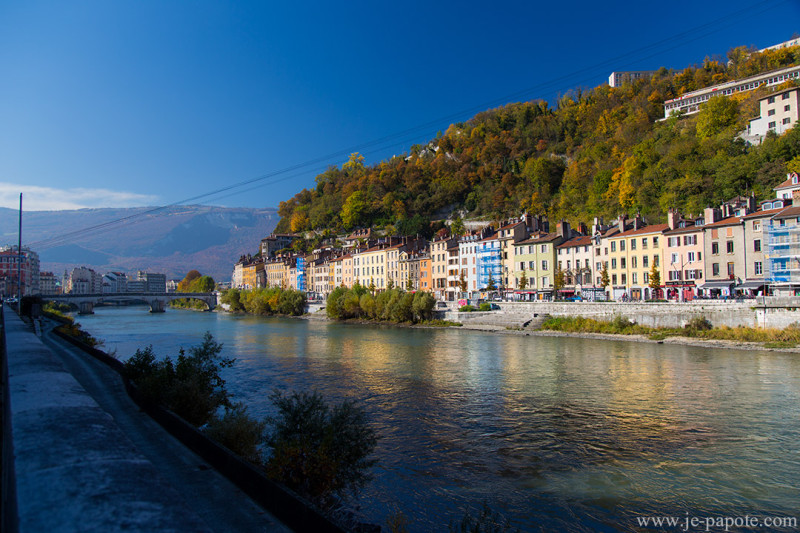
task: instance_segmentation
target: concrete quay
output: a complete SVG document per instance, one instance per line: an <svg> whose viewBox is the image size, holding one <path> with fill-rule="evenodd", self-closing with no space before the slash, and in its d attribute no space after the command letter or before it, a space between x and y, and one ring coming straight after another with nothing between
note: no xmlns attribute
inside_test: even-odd
<svg viewBox="0 0 800 533"><path fill-rule="evenodd" d="M101 363L53 340L43 343L14 312L6 307L4 315L6 376L3 381L3 505L2 530L12 532L101 532L142 531L178 532L245 531L290 531L197 456L182 445L139 409L127 396L118 375Z"/></svg>
<svg viewBox="0 0 800 533"><path fill-rule="evenodd" d="M644 326L676 328L685 326L693 317L704 317L715 326L784 328L792 324L800 323L800 301L785 301L757 299L739 301L701 300L680 303L672 302L623 303L619 302L498 302L500 311L459 313L456 303L448 302L447 309L438 309L437 317L470 325L485 325L516 328L534 325L542 316L578 316L600 320L610 320L619 315Z"/></svg>

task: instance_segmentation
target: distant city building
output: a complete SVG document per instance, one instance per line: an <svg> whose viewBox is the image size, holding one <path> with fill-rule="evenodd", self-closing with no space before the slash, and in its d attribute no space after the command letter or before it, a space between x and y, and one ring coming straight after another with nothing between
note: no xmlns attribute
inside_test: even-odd
<svg viewBox="0 0 800 533"><path fill-rule="evenodd" d="M780 135L794 126L800 117L798 106L800 102L800 88L794 88L773 94L759 100L760 110L760 117L750 120L748 127L747 135L761 140L770 131Z"/></svg>
<svg viewBox="0 0 800 533"><path fill-rule="evenodd" d="M21 268L18 276L18 266L20 259L19 248L15 245L0 248L0 278L2 293L7 296L16 296L19 291L18 280L21 279L22 291L23 296L37 294L40 289L39 255L26 247L22 246Z"/></svg>
<svg viewBox="0 0 800 533"><path fill-rule="evenodd" d="M610 87L618 87L627 82L632 82L641 79L646 79L651 77L658 71L650 70L645 71L629 71L611 72L608 83Z"/></svg>
<svg viewBox="0 0 800 533"><path fill-rule="evenodd" d="M39 279L39 292L42 294L56 294L60 292L59 290L60 288L57 277L55 276L53 272L41 272Z"/></svg>
<svg viewBox="0 0 800 533"><path fill-rule="evenodd" d="M159 293L163 293L167 292L166 287L166 274L152 273L142 271L138 271L136 275L136 280L144 282L144 292Z"/></svg>
<svg viewBox="0 0 800 533"><path fill-rule="evenodd" d="M99 294L103 292L103 277L92 269L85 267L76 267L70 272L67 284L67 292L71 294Z"/></svg>
<svg viewBox="0 0 800 533"><path fill-rule="evenodd" d="M120 272L109 272L103 276L103 293L120 293L127 292L127 282L128 282L126 273Z"/></svg>
<svg viewBox="0 0 800 533"><path fill-rule="evenodd" d="M166 292L171 293L177 292L177 287L181 280L175 279L171 279L166 281Z"/></svg>
<svg viewBox="0 0 800 533"><path fill-rule="evenodd" d="M738 92L754 90L762 85L768 87L780 85L786 81L800 79L800 66L793 66L745 78L716 85L695 91L688 92L677 98L666 100L664 104L664 114L666 119L673 113L693 114L698 112L701 104L706 103L711 97L722 95L731 95Z"/></svg>

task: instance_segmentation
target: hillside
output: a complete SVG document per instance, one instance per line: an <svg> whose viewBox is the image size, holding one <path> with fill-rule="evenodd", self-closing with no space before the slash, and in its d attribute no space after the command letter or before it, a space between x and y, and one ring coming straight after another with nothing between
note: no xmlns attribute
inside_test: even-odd
<svg viewBox="0 0 800 533"><path fill-rule="evenodd" d="M422 146L414 146L408 153L368 167L357 153L340 168L333 167L316 177L316 188L306 189L279 205L279 231L335 229L389 225L397 234L415 234L430 221L457 208L471 216L503 217L525 211L576 222L597 216L612 217L639 212L652 220L661 219L669 208L675 207L686 213L694 213L736 195L754 193L761 199L769 197L772 187L783 179L789 167L800 171L800 130L796 128L780 138L768 137L761 146L748 146L736 136L757 113L757 100L768 91L763 88L729 97L714 97L698 115L663 121L663 102L689 91L791 65L800 64L800 47L787 48L760 53L741 47L729 51L728 61L707 59L701 64L677 72L662 68L652 78L614 88L603 85L588 91L576 90L562 97L553 108L545 101L514 103L480 113L465 123L452 124L444 134Z"/></svg>
<svg viewBox="0 0 800 533"><path fill-rule="evenodd" d="M34 243L34 250L40 253L41 269L59 274L76 266L88 266L102 273L113 270L130 271L140 269L166 273L169 278L183 278L189 270L196 269L219 280L226 280L230 278L233 263L241 254L253 252L260 240L271 233L277 221L276 211L271 208L258 209L197 206L176 206L137 218L134 223L124 223L104 232L89 232L49 248L35 246L36 242L77 230L136 215L153 208L103 209L87 209L63 211L33 211L23 213L23 244ZM0 244L13 244L17 242L18 211L0 208Z"/></svg>

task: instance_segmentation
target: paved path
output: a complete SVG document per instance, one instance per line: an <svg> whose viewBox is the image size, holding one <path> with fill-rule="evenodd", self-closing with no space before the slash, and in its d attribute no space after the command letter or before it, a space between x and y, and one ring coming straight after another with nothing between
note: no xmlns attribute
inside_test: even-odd
<svg viewBox="0 0 800 533"><path fill-rule="evenodd" d="M46 332L39 347L34 346L35 336L19 334L24 325L12 312L6 309L6 326L9 333L8 342L11 401L15 426L14 438L17 458L18 498L21 531L85 531L180 531L255 532L290 531L195 454L182 445L139 409L126 394L118 374L99 361ZM54 429L45 442L34 433L37 424ZM56 382L66 384L67 395L50 384ZM17 422L31 431L17 430Z"/></svg>

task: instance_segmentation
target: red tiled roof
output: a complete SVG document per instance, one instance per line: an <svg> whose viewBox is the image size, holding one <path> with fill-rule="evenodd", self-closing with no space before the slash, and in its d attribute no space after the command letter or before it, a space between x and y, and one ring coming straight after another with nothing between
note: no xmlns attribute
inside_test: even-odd
<svg viewBox="0 0 800 533"><path fill-rule="evenodd" d="M586 246L592 244L592 238L588 236L577 236L557 246L560 248L566 248L578 246Z"/></svg>
<svg viewBox="0 0 800 533"><path fill-rule="evenodd" d="M735 217L729 217L720 221L710 224L705 225L704 228L713 227L718 227L741 224L742 218L733 216Z"/></svg>

